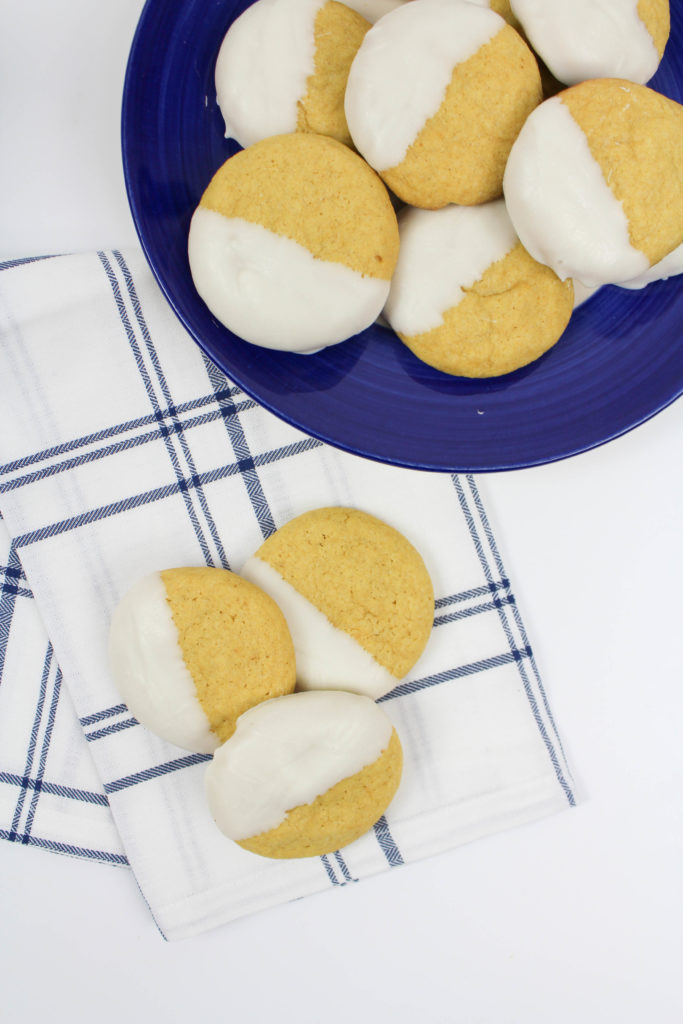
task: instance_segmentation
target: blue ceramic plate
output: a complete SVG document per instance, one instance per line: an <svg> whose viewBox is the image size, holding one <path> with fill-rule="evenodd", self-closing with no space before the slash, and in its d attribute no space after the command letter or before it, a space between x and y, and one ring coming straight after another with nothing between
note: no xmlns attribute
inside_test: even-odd
<svg viewBox="0 0 683 1024"><path fill-rule="evenodd" d="M133 217L149 264L176 314L209 357L240 387L279 417L332 445L384 462L439 471L493 471L543 464L595 447L633 428L671 403L683 391L683 347L680 342L683 313L683 275L635 293L607 286L578 309L560 342L531 366L494 380L478 381L449 377L419 362L390 330L377 326L311 357L263 350L236 337L214 319L194 290L187 261L186 240L191 215L213 173L238 147L226 139L213 85L214 62L225 31L247 4L242 0L147 0L134 38L124 87L122 137L125 178ZM653 86L681 102L683 90L683 0L672 0L672 37Z"/></svg>

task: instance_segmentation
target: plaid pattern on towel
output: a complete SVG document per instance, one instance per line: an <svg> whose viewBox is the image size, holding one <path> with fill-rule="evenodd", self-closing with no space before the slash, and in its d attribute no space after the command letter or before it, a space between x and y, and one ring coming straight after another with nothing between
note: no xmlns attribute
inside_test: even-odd
<svg viewBox="0 0 683 1024"><path fill-rule="evenodd" d="M260 407L206 360L172 315L139 253L111 252L13 262L0 267L0 504L6 530L0 615L0 836L131 866L161 932L170 938L186 937L244 914L333 885L340 885L567 807L574 802L568 768L517 605L474 480L384 466L338 451L288 426ZM407 535L424 555L437 596L435 625L427 650L410 675L382 700L403 741L406 768L398 796L372 832L334 855L297 861L268 861L250 854L225 839L211 822L203 796L204 755L188 754L153 736L132 718L113 686L105 659L108 622L118 600L139 575L173 565L211 564L236 570L273 530L308 508L331 504L353 505L385 519Z"/></svg>

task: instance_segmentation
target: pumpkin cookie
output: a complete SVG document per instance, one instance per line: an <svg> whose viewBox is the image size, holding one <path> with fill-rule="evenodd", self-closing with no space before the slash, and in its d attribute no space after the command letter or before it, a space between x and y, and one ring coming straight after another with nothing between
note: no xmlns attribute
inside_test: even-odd
<svg viewBox="0 0 683 1024"><path fill-rule="evenodd" d="M231 739L216 751L206 774L206 790L211 813L222 832L249 851L271 858L301 858L333 852L360 837L382 816L399 786L402 768L401 743L387 715L370 699L347 692L297 693L262 703L242 716Z"/></svg>
<svg viewBox="0 0 683 1024"><path fill-rule="evenodd" d="M298 516L273 533L243 567L240 573L271 595L283 611L293 637L297 662L298 688L348 690L378 698L393 689L419 658L428 640L433 622L434 601L432 584L420 554L402 534L376 517L352 508L334 507L318 509Z"/></svg>
<svg viewBox="0 0 683 1024"><path fill-rule="evenodd" d="M193 216L187 243L190 269L198 292L216 318L241 338L266 347L299 352L313 351L344 340L366 328L375 320L385 303L398 252L398 227L391 201L382 181L360 157L344 145L326 136L298 133L268 138L234 155L216 172Z"/></svg>
<svg viewBox="0 0 683 1024"><path fill-rule="evenodd" d="M646 87L620 79L598 79L577 84L546 101L531 114L513 147L505 173L504 190L510 216L522 243L536 259L550 266L561 278L574 277L590 287L636 278L683 242L683 106Z"/></svg>
<svg viewBox="0 0 683 1024"><path fill-rule="evenodd" d="M654 75L663 55L670 29L669 0L601 0L600 4L592 0L512 0L512 7L531 46L558 80L568 85L595 78L618 78L644 84Z"/></svg>
<svg viewBox="0 0 683 1024"><path fill-rule="evenodd" d="M542 98L540 74L534 56L519 34L492 10L469 3L448 3L443 0L418 0L389 13L367 32L349 71L345 103L347 121L354 145L400 199L417 207L438 208L452 202L470 206L500 196L505 165L511 146L526 118Z"/></svg>
<svg viewBox="0 0 683 1024"><path fill-rule="evenodd" d="M148 729L168 741L191 751L212 752L233 733L238 716L258 702L292 692L295 685L295 663L293 645L283 615L270 597L246 580L224 569L190 567L165 570L142 578L127 593L114 611L109 636L109 660L114 681L132 714Z"/></svg>
<svg viewBox="0 0 683 1024"><path fill-rule="evenodd" d="M215 80L218 103L226 124L226 134L245 147L269 136L297 131L321 133L350 144L343 105L345 87L350 64L370 24L361 14L336 0L257 0L233 22L222 43L216 63Z"/></svg>
<svg viewBox="0 0 683 1024"><path fill-rule="evenodd" d="M384 315L395 331L418 358L444 372L465 377L489 377L508 373L536 359L560 338L574 309L572 281L561 282L552 270L534 260L520 243L501 200L474 207L449 206L436 212L405 208L399 216L401 243L399 259Z"/></svg>

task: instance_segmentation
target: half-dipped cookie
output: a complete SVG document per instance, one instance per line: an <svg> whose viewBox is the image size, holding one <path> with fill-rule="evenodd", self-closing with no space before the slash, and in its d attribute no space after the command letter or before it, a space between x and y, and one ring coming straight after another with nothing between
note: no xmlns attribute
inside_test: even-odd
<svg viewBox="0 0 683 1024"><path fill-rule="evenodd" d="M305 689L336 689L353 691L376 699L393 689L422 655L433 625L434 601L432 584L421 555L403 534L376 517L354 508L332 507L313 510L293 519L272 534L245 564L240 572L272 596L286 617L296 651L298 688Z"/></svg>
<svg viewBox="0 0 683 1024"><path fill-rule="evenodd" d="M265 702L240 717L234 735L216 751L206 773L206 790L211 813L221 831L248 851L272 858L296 858L322 855L348 845L368 831L387 809L399 785L402 769L402 747L388 716L371 699L350 693L333 691L299 693Z"/></svg>
<svg viewBox="0 0 683 1024"><path fill-rule="evenodd" d="M295 660L293 646L284 617L272 599L252 583L226 570L206 567L172 568L143 577L126 593L113 613L109 636L109 660L114 681L132 714L148 729L168 741L191 751L212 752L233 733L238 716L258 702L292 692L295 685Z"/></svg>

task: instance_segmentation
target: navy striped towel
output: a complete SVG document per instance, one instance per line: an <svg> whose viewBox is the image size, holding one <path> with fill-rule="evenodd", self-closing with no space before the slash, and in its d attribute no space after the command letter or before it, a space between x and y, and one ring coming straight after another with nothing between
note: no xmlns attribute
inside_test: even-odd
<svg viewBox="0 0 683 1024"><path fill-rule="evenodd" d="M517 606L473 479L396 469L339 452L291 428L262 409L206 361L170 311L139 253L108 252L13 262L0 267L0 486L2 586L0 601L0 835L5 839L131 866L160 930L168 939L189 936L238 916L436 853L486 834L560 810L573 803L570 777ZM211 564L237 569L271 531L306 509L327 504L356 505L392 523L418 545L433 576L437 601L435 627L423 659L383 704L402 737L405 754L404 778L394 803L372 832L334 856L284 862L263 860L226 840L211 822L203 796L204 755L190 755L152 736L129 715L110 679L105 654L109 616L121 595L139 575L173 565Z"/></svg>

